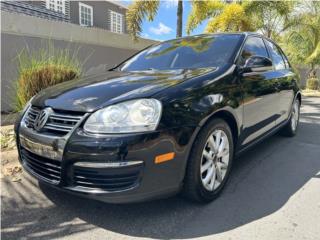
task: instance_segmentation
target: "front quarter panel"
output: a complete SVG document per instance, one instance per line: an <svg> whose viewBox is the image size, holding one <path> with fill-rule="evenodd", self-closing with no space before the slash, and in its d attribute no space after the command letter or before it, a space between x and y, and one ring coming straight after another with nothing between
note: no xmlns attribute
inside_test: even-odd
<svg viewBox="0 0 320 240"><path fill-rule="evenodd" d="M159 129L176 127L181 126L197 126L201 127L215 112L223 110L232 114L236 121L238 126L240 127L242 123L242 93L235 70L236 66L234 65L229 65L214 72L197 77L159 93L154 97L160 100L163 104L163 114L159 125Z"/></svg>

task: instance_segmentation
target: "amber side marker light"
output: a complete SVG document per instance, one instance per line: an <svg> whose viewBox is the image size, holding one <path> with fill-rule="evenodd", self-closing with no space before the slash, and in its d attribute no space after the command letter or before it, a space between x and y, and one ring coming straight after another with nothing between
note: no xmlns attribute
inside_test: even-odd
<svg viewBox="0 0 320 240"><path fill-rule="evenodd" d="M175 154L174 152L169 152L171 153L168 153L156 156L155 161L156 165L157 164L167 161L172 160L174 158Z"/></svg>

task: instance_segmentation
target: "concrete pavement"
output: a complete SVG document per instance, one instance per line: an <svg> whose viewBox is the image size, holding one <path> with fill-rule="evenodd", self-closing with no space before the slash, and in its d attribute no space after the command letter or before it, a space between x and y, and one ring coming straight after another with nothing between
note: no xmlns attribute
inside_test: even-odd
<svg viewBox="0 0 320 240"><path fill-rule="evenodd" d="M129 239L133 238L180 239L198 238L211 239L297 239L320 240L320 98L310 98L303 98L299 131L295 138L287 138L276 135L268 139L240 157L235 163L231 178L225 190L217 200L207 205L201 205L189 202L179 197L139 204L123 205L111 205L91 200L79 198L52 189L38 184L32 177L25 175L20 183L13 182L6 178L2 179L1 193L2 203L2 234L2 239Z"/></svg>

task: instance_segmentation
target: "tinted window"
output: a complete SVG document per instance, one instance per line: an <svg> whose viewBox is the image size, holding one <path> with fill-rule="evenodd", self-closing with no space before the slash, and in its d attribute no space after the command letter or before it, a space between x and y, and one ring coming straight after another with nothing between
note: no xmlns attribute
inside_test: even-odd
<svg viewBox="0 0 320 240"><path fill-rule="evenodd" d="M121 71L133 71L154 69L157 70L183 69L188 68L193 68L216 67L221 66L231 61L242 37L241 35L237 34L231 35L222 35L200 36L178 39L165 42L149 48L136 55L124 63L121 68Z"/></svg>
<svg viewBox="0 0 320 240"><path fill-rule="evenodd" d="M282 50L282 49L279 48L279 49L281 53L281 55L285 63L285 66L287 69L291 67L290 66L288 59Z"/></svg>
<svg viewBox="0 0 320 240"><path fill-rule="evenodd" d="M240 64L243 65L245 64L246 60L252 56L259 55L257 56L269 57L264 43L262 39L258 37L251 37L247 39L245 44L244 45L240 59Z"/></svg>
<svg viewBox="0 0 320 240"><path fill-rule="evenodd" d="M271 57L276 70L285 69L286 67L285 63L282 57L282 53L281 52L277 46L271 42L267 40L266 41L266 42L270 51Z"/></svg>

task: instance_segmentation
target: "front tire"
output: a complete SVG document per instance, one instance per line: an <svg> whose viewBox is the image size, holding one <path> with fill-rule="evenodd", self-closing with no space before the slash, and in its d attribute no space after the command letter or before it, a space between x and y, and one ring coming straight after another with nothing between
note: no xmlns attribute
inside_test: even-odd
<svg viewBox="0 0 320 240"><path fill-rule="evenodd" d="M226 183L230 174L232 165L234 148L232 134L230 127L224 120L217 118L208 123L201 131L197 137L194 144L189 158L185 176L183 193L188 198L200 202L209 202L215 199L220 194Z"/></svg>
<svg viewBox="0 0 320 240"><path fill-rule="evenodd" d="M281 133L283 136L292 137L296 135L297 130L299 121L300 111L300 101L297 99L295 99L292 106L290 118L288 122L283 128L281 131Z"/></svg>

